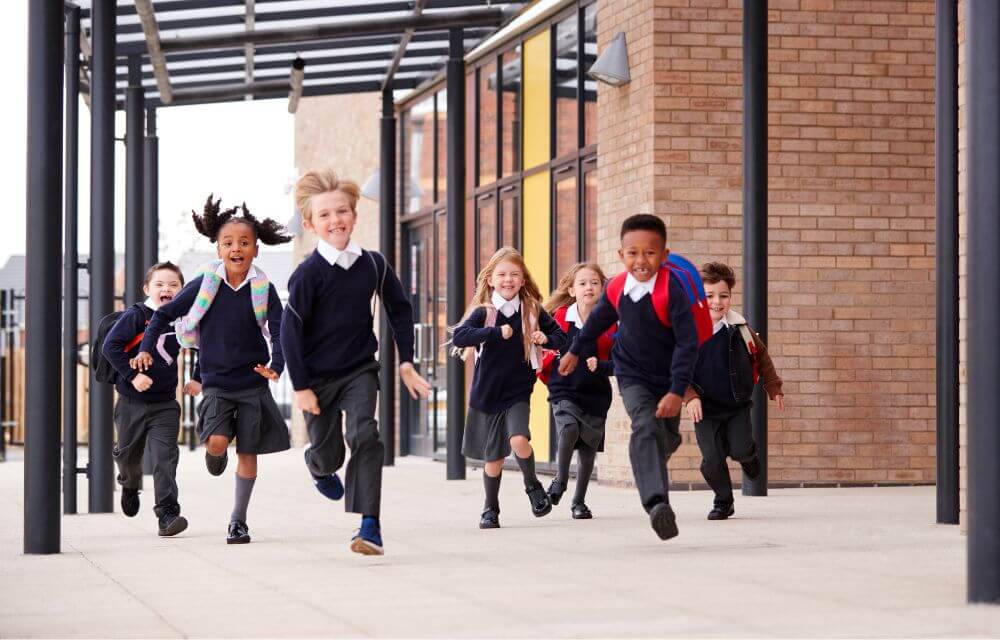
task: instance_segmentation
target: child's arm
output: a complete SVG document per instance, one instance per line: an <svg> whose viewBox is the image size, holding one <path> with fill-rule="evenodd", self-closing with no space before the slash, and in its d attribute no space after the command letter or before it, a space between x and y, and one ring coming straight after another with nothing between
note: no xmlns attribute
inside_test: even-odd
<svg viewBox="0 0 1000 640"><path fill-rule="evenodd" d="M547 348L559 351L563 349L568 344L568 337L555 320L544 310L540 310L538 321L539 331L543 334L545 338L544 342L536 342L536 344L543 344Z"/></svg>
<svg viewBox="0 0 1000 640"><path fill-rule="evenodd" d="M199 276L189 282L173 300L157 309L145 329L145 334L139 348L139 352L135 359L140 371L148 369L152 364L152 353L161 334L165 332L172 322L188 312L196 299L204 276Z"/></svg>
<svg viewBox="0 0 1000 640"><path fill-rule="evenodd" d="M455 329L452 339L454 346L460 348L475 347L481 344L487 344L494 343L502 339L501 327L497 326L491 327L484 327L487 310L483 307L479 307L471 313L464 323Z"/></svg>
<svg viewBox="0 0 1000 640"><path fill-rule="evenodd" d="M587 343L594 344L599 337L618 320L618 313L607 299L605 291L590 314L582 329L578 332L569 349L559 360L559 372L563 377L570 375L577 366L582 345Z"/></svg>
<svg viewBox="0 0 1000 640"><path fill-rule="evenodd" d="M762 385L771 400L776 400L780 397L783 398L782 385L783 387L783 381L777 373L772 360L765 344L758 334L751 329L751 334L753 337L757 352L756 356ZM779 401L783 406L783 401Z"/></svg>
<svg viewBox="0 0 1000 640"><path fill-rule="evenodd" d="M385 275L380 295L383 308L385 312L396 343L398 358L401 365L405 363L412 363L414 356L414 327L412 306L398 277L383 256L379 255L377 260L384 263Z"/></svg>
<svg viewBox="0 0 1000 640"><path fill-rule="evenodd" d="M145 330L145 316L136 306L130 306L119 318L108 333L102 348L103 355L114 368L123 380L131 383L140 373L131 367L125 351L125 345Z"/></svg>
<svg viewBox="0 0 1000 640"><path fill-rule="evenodd" d="M309 382L304 357L304 319L309 317L312 310L314 285L307 280L302 270L297 269L288 280L289 298L285 307L281 324L280 340L282 355L286 363L293 388L296 392L308 389Z"/></svg>
<svg viewBox="0 0 1000 640"><path fill-rule="evenodd" d="M675 338L675 346L670 364L671 378L671 385L670 392L682 398L691 384L698 353L698 341L697 332L687 295L681 286L675 279L671 278L669 288L669 311L672 328Z"/></svg>
<svg viewBox="0 0 1000 640"><path fill-rule="evenodd" d="M271 339L271 359L269 364L260 363L254 368L259 374L273 381L277 380L284 369L285 363L280 340L281 331L282 309L280 298L275 287L272 283L269 288L267 317L268 329Z"/></svg>

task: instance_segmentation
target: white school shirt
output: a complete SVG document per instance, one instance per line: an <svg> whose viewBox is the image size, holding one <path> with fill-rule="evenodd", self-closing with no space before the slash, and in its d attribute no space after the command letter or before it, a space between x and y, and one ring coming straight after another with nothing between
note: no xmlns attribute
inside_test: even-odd
<svg viewBox="0 0 1000 640"><path fill-rule="evenodd" d="M245 278L238 286L234 287L229 283L226 277L225 263L221 263L216 269L216 273L233 291L237 291L250 282L250 280L257 277L258 273L254 266L252 264Z"/></svg>
<svg viewBox="0 0 1000 640"><path fill-rule="evenodd" d="M652 294L658 274L657 272L652 278L644 282L639 281L629 272L624 287L624 291L633 301L637 303L647 294Z"/></svg>
<svg viewBox="0 0 1000 640"><path fill-rule="evenodd" d="M519 295L511 300L507 300L495 290L494 290L491 297L491 304L501 313L508 318L514 315L520 308L520 300Z"/></svg>
<svg viewBox="0 0 1000 640"><path fill-rule="evenodd" d="M339 266L346 270L350 269L358 258L362 256L362 250L360 246L352 240L348 244L342 251L338 249L325 241L321 240L318 244L317 249L321 256L328 261L329 264Z"/></svg>

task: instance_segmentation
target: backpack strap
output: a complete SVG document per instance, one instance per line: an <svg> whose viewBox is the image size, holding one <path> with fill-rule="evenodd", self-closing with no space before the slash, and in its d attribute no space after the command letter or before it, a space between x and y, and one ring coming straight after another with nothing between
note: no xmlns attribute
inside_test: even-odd
<svg viewBox="0 0 1000 640"><path fill-rule="evenodd" d="M745 324L738 325L741 336L747 348L751 361L753 373L753 383L756 385L760 378L758 359L758 350L751 329Z"/></svg>
<svg viewBox="0 0 1000 640"><path fill-rule="evenodd" d="M652 302L654 310L662 325L666 327L671 327L668 313L669 305L669 291L670 269L665 267L661 267L654 285L652 295Z"/></svg>
<svg viewBox="0 0 1000 640"><path fill-rule="evenodd" d="M381 273L378 265L378 261L375 257L376 251L362 250L370 258L376 273L376 295L380 301L384 301L383 294L384 282L387 274L388 266L387 261L383 255L379 254L382 262L382 266ZM372 299L371 310L372 315L374 317L375 303Z"/></svg>
<svg viewBox="0 0 1000 640"><path fill-rule="evenodd" d="M564 332L568 332L568 322L566 318L568 311L569 307L565 306L555 309L555 311L552 317L563 331Z"/></svg>
<svg viewBox="0 0 1000 640"><path fill-rule="evenodd" d="M627 272L622 272L611 279L606 286L606 295L609 301L616 312L619 310L620 299L623 294L625 282L627 278Z"/></svg>
<svg viewBox="0 0 1000 640"><path fill-rule="evenodd" d="M124 352L128 352L140 344L144 337L145 331L143 330L133 337L129 342L124 345L123 350ZM143 326L148 326L152 316L152 313L147 313L147 307L142 303L134 303L133 307L139 307L144 316L145 321Z"/></svg>

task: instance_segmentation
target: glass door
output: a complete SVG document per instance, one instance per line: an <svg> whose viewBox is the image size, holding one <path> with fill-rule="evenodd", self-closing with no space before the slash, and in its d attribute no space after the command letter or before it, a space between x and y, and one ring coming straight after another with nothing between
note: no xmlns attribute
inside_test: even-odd
<svg viewBox="0 0 1000 640"><path fill-rule="evenodd" d="M408 267L408 280L405 285L413 310L415 338L414 349L414 365L418 372L434 385L434 361L430 346L433 341L434 313L433 281L434 269L434 225L432 216L428 216L405 226L404 264ZM401 400L409 404L404 414L408 419L405 427L408 441L406 450L413 455L430 456L434 449L433 392L429 399L412 400L401 384Z"/></svg>

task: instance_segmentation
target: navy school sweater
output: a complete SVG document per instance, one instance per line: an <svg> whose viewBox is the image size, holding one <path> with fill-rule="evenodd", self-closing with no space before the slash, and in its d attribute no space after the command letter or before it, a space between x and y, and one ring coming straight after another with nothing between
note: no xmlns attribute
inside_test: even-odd
<svg viewBox="0 0 1000 640"><path fill-rule="evenodd" d="M615 375L621 388L635 383L644 386L659 398L670 391L683 397L691 380L698 351L697 334L686 293L675 279L669 280L669 316L671 327L665 327L658 318L652 304L652 294L647 294L636 303L626 294L622 294L617 312L607 298L607 292L603 294L570 348L571 353L579 355L584 345L594 344L599 336L616 321L620 321L613 351Z"/></svg>
<svg viewBox="0 0 1000 640"><path fill-rule="evenodd" d="M104 355L118 373L118 380L115 385L119 394L146 403L156 403L175 399L178 382L177 357L181 348L173 334L168 333L164 342L164 349L173 361L168 365L154 345L150 352L153 357L153 367L144 373L152 379L152 386L143 393L133 388L132 381L140 371L130 368L129 361L140 351L140 346L137 342L126 352L125 347L146 330L147 318L153 315L153 310L145 305L130 305L114 324L105 339L102 349Z"/></svg>
<svg viewBox="0 0 1000 640"><path fill-rule="evenodd" d="M750 356L742 339L734 334L738 329L734 327L723 327L700 347L693 376L693 382L702 399L703 411L706 416L712 417L752 406L751 396L753 389L752 367ZM734 389L733 376L742 375L746 380L746 390L738 396ZM736 363L737 356L741 360Z"/></svg>
<svg viewBox="0 0 1000 640"><path fill-rule="evenodd" d="M598 360L597 370L593 372L587 367L586 360L597 355L597 342L581 345L579 366L567 377L561 376L558 371L559 360L554 361L548 385L549 393L549 402L554 404L561 400L569 400L581 408L589 416L606 417L612 398L612 392L609 376L614 374L613 360ZM581 329L574 323L570 323L566 332L568 344L573 341Z"/></svg>
<svg viewBox="0 0 1000 640"><path fill-rule="evenodd" d="M483 346L481 354L476 362L470 396L470 406L488 414L500 413L514 405L529 400L536 378L536 374L530 362L525 360L521 310L508 317L498 311L495 327L484 327L486 316L486 307L478 307L453 333L453 344L459 348ZM552 318L542 309L538 321L538 327L548 338L547 348L562 349L567 343L566 335ZM509 324L513 329L513 335L508 339L503 339L500 328Z"/></svg>
<svg viewBox="0 0 1000 640"><path fill-rule="evenodd" d="M275 286L270 284L267 317L267 324L271 339L271 352L255 319L249 281L235 291L224 281L209 308L198 324L200 338L198 362L203 385L230 391L238 391L268 386L268 380L253 370L257 364L267 365L280 374L285 367L280 343L282 306ZM169 328L170 323L188 313L198 294L203 277L199 276L189 282L173 300L156 311L148 326L140 349L153 354L157 337Z"/></svg>
<svg viewBox="0 0 1000 640"><path fill-rule="evenodd" d="M414 349L413 310L400 281L381 254L364 250L348 270L330 263L316 250L295 269L288 282L289 294L281 337L293 387L296 391L308 388L325 380L343 376L363 365L372 362L379 346L375 334L371 304L381 278L381 300L397 345L399 363L412 362Z"/></svg>

